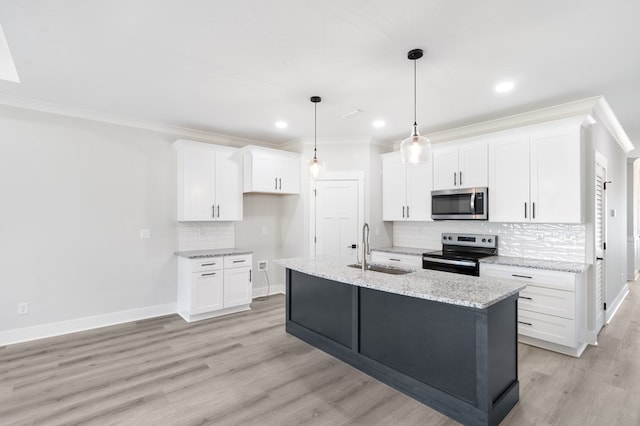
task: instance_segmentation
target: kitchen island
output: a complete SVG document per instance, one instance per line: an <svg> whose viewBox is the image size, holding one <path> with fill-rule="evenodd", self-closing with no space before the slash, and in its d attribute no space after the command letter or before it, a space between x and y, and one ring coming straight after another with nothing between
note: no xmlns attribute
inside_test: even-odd
<svg viewBox="0 0 640 426"><path fill-rule="evenodd" d="M343 260L327 258L306 259L296 258L277 261L286 268L286 331L463 424L498 424L519 400L519 386L517 368L517 296L524 285L507 280L494 280L435 271L419 270L403 275L395 275L349 268Z"/></svg>

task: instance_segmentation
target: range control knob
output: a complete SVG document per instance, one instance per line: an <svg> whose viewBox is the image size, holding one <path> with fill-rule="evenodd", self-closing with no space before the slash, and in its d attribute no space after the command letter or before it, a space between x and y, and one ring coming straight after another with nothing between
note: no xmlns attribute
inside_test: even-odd
<svg viewBox="0 0 640 426"><path fill-rule="evenodd" d="M483 244L485 242L487 242L486 238L483 238L482 240Z"/></svg>
<svg viewBox="0 0 640 426"><path fill-rule="evenodd" d="M448 240L452 240L452 237L450 236L449 235Z"/></svg>
<svg viewBox="0 0 640 426"><path fill-rule="evenodd" d="M491 243L492 241L492 239L488 239L488 242Z"/></svg>

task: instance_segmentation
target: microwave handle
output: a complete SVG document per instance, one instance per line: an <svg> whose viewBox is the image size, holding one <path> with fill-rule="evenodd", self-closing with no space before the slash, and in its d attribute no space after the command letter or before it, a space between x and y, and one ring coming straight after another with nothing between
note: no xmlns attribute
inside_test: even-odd
<svg viewBox="0 0 640 426"><path fill-rule="evenodd" d="M472 213L476 212L475 211L475 200L476 194L474 191L471 195L470 202L470 208Z"/></svg>

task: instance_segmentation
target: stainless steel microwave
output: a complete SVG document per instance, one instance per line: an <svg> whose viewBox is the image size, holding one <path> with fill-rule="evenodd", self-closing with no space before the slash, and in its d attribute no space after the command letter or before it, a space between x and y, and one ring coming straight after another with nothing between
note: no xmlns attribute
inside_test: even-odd
<svg viewBox="0 0 640 426"><path fill-rule="evenodd" d="M468 188L431 191L432 219L437 220L488 220L488 187L478 187L476 188Z"/></svg>

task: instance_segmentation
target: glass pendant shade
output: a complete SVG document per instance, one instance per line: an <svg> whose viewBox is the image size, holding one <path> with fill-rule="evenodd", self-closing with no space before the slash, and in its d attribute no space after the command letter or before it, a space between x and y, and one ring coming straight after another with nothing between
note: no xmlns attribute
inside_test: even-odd
<svg viewBox="0 0 640 426"><path fill-rule="evenodd" d="M402 141L400 148L402 160L403 164L415 164L428 162L431 155L431 145L430 141L427 137L419 135L417 124L414 123L412 135Z"/></svg>
<svg viewBox="0 0 640 426"><path fill-rule="evenodd" d="M309 177L313 179L317 178L323 174L326 168L325 162L320 160L314 155L314 158L308 162L308 169Z"/></svg>

